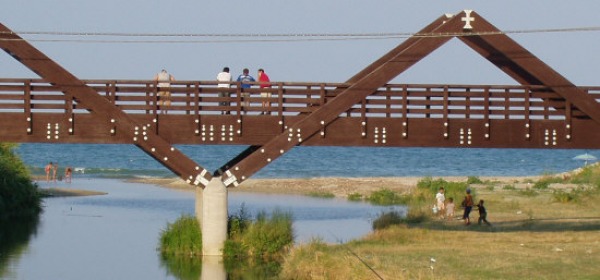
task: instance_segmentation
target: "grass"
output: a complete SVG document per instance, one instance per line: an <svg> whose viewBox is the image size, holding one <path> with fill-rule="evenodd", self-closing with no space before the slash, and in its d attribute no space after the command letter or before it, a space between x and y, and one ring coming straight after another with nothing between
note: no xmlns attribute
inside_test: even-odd
<svg viewBox="0 0 600 280"><path fill-rule="evenodd" d="M163 256L202 256L202 236L199 224L197 219L190 215L184 215L171 224L168 224L166 230L163 231L160 238L160 250Z"/></svg>
<svg viewBox="0 0 600 280"><path fill-rule="evenodd" d="M292 218L290 213L275 210L270 216L263 212L258 213L253 221L243 204L238 212L228 217L228 233L229 237L225 244L223 253L225 257L249 257L268 258L279 257L293 242ZM171 257L202 256L202 233L197 219L190 215L183 215L172 224L168 224L166 229L162 233L160 239L160 250L164 259Z"/></svg>
<svg viewBox="0 0 600 280"><path fill-rule="evenodd" d="M390 222L365 238L345 244L326 244L318 240L293 249L283 265L281 279L379 279L377 275L384 279L594 279L598 276L597 264L600 260L600 244L598 238L600 222L600 169L587 170L567 178L542 178L547 187L522 189L515 184L487 183L479 187L472 185L475 201L484 198L492 226L476 225L464 226L463 221L431 219L431 212L420 212L428 209L434 193L441 184L455 198L455 202L460 201L463 189L469 186L467 182L447 184L441 180L425 178L406 201L426 218L412 223L400 222L396 216L390 214L379 217ZM553 183L577 184L574 189L551 190ZM429 198L426 205L419 205L421 197ZM472 221L476 221L478 215L475 208L471 215ZM457 217L462 214L457 207Z"/></svg>
<svg viewBox="0 0 600 280"><path fill-rule="evenodd" d="M308 196L318 198L334 198L335 196L333 193L329 192L322 191L319 191L315 192L310 192L306 195Z"/></svg>

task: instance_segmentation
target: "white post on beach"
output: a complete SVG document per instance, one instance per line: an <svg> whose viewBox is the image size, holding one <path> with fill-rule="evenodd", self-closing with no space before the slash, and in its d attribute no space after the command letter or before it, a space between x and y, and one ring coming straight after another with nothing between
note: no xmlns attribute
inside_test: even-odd
<svg viewBox="0 0 600 280"><path fill-rule="evenodd" d="M203 256L222 256L223 252L224 244L227 238L227 230L228 198L227 189L220 177L213 177L209 183L204 189L202 193L202 246Z"/></svg>

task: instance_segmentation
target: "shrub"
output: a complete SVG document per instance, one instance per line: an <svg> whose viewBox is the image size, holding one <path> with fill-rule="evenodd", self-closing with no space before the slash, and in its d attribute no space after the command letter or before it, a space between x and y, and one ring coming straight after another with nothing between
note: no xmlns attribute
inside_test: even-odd
<svg viewBox="0 0 600 280"><path fill-rule="evenodd" d="M576 201L577 200L577 196L575 193L567 192L566 192L562 190L557 190L553 192L553 197L555 201L563 203L567 203L569 202Z"/></svg>
<svg viewBox="0 0 600 280"><path fill-rule="evenodd" d="M540 190L544 190L548 188L550 184L555 183L560 183L564 182L564 180L558 177L551 177L547 176L542 178L536 182L534 183L533 188L536 189Z"/></svg>
<svg viewBox="0 0 600 280"><path fill-rule="evenodd" d="M352 193L348 195L348 200L351 201L362 201L363 199L363 195L359 193Z"/></svg>
<svg viewBox="0 0 600 280"><path fill-rule="evenodd" d="M309 192L307 195L311 197L322 198L334 198L335 196L334 194L330 192L319 191L317 192Z"/></svg>
<svg viewBox="0 0 600 280"><path fill-rule="evenodd" d="M163 255L202 255L202 236L199 223L197 219L190 215L184 215L171 224L168 224L166 230L163 231L160 238L161 244L160 249Z"/></svg>
<svg viewBox="0 0 600 280"><path fill-rule="evenodd" d="M41 197L38 190L38 186L31 181L29 172L19 157L14 154L13 149L17 146L14 144L0 143L0 219L4 219L16 217L36 216L41 210Z"/></svg>
<svg viewBox="0 0 600 280"><path fill-rule="evenodd" d="M256 219L239 238L234 237L234 241L238 240L245 246L247 246L247 255L251 256L260 257L272 256L281 253L288 245L292 244L293 240L292 217L290 213L286 213L276 210L268 218L265 212L261 212L257 215Z"/></svg>
<svg viewBox="0 0 600 280"><path fill-rule="evenodd" d="M393 212L384 212L380 214L378 218L377 218L373 221L372 226L373 230L377 230L384 229L392 225L402 224L405 220L400 212L396 211L391 211Z"/></svg>
<svg viewBox="0 0 600 280"><path fill-rule="evenodd" d="M467 178L467 182L466 182L468 185L473 184L483 184L483 181L479 178L474 176L470 176Z"/></svg>
<svg viewBox="0 0 600 280"><path fill-rule="evenodd" d="M370 203L377 205L387 205L404 204L408 201L404 198L396 193L388 189L382 189L384 190L377 191L372 193L367 199Z"/></svg>

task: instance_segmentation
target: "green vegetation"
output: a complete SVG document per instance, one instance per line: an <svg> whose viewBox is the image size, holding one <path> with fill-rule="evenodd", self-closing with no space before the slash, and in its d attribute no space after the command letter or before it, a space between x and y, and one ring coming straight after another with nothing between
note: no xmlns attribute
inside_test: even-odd
<svg viewBox="0 0 600 280"><path fill-rule="evenodd" d="M363 199L363 195L359 193L353 193L349 194L347 199L350 201L362 201Z"/></svg>
<svg viewBox="0 0 600 280"><path fill-rule="evenodd" d="M309 192L307 195L311 197L320 198L334 198L335 196L334 194L330 192L319 191L317 192Z"/></svg>
<svg viewBox="0 0 600 280"><path fill-rule="evenodd" d="M17 146L14 144L0 143L0 219L7 219L17 217L30 217L38 214L41 210L41 197L38 191L38 186L31 181L29 172L21 160L13 152L13 148Z"/></svg>
<svg viewBox="0 0 600 280"><path fill-rule="evenodd" d="M254 221L249 220L242 207L241 213L230 218L230 224L229 239L225 242L224 255L230 257L251 257L268 258L280 256L293 242L292 218L290 213L286 213L276 209L270 216L263 212L258 213Z"/></svg>
<svg viewBox="0 0 600 280"><path fill-rule="evenodd" d="M229 238L226 242L224 248L224 256L229 257L250 257L267 258L279 257L293 242L292 218L290 213L284 213L276 209L270 216L263 212L258 213L255 220L251 220L250 216L243 205L237 214L228 216L228 232ZM163 231L160 240L160 250L163 256L202 256L202 236L199 224L195 217L188 215L184 215L173 223L167 225L167 229Z"/></svg>
<svg viewBox="0 0 600 280"><path fill-rule="evenodd" d="M600 198L600 166L585 167L580 173L568 176L545 176L538 181L528 180L522 183L482 182L470 177L466 182L450 182L440 179L424 178L409 194L400 196L410 210L404 218L398 212L384 213L373 222L374 233L360 240L338 245L330 245L317 241L293 248L282 267L281 279L379 279L435 279L517 279L528 278L551 279L592 279L597 273L596 265L600 259L597 235L600 230L600 206L597 202ZM432 219L431 205L435 194L440 186L445 188L447 198L454 197L457 208L469 184L476 200L485 199L491 226L473 224L467 227L462 221ZM386 197L388 201L395 201L398 194L385 190L370 197ZM472 220L477 220L477 210L471 213Z"/></svg>
<svg viewBox="0 0 600 280"><path fill-rule="evenodd" d="M377 191L372 193L366 200L371 203L377 205L390 205L405 204L406 202L406 198L401 196L396 193L392 191L387 189L382 189L384 190Z"/></svg>
<svg viewBox="0 0 600 280"><path fill-rule="evenodd" d="M160 249L163 255L186 256L202 256L202 236L199 223L197 219L190 215L184 215L173 223L167 225L167 229L163 231L160 238L161 244Z"/></svg>

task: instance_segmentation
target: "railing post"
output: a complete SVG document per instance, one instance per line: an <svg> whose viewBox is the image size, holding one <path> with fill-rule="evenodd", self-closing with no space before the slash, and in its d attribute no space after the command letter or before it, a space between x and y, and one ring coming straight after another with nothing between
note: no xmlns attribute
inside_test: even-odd
<svg viewBox="0 0 600 280"><path fill-rule="evenodd" d="M24 84L24 111L28 125L27 130L27 134L30 135L33 133L33 116L31 110L31 80L26 80Z"/></svg>
<svg viewBox="0 0 600 280"><path fill-rule="evenodd" d="M283 120L283 83L280 82L277 84L278 88L277 94L278 96L278 114L281 118L282 122ZM282 128L283 130L283 126L281 126Z"/></svg>

